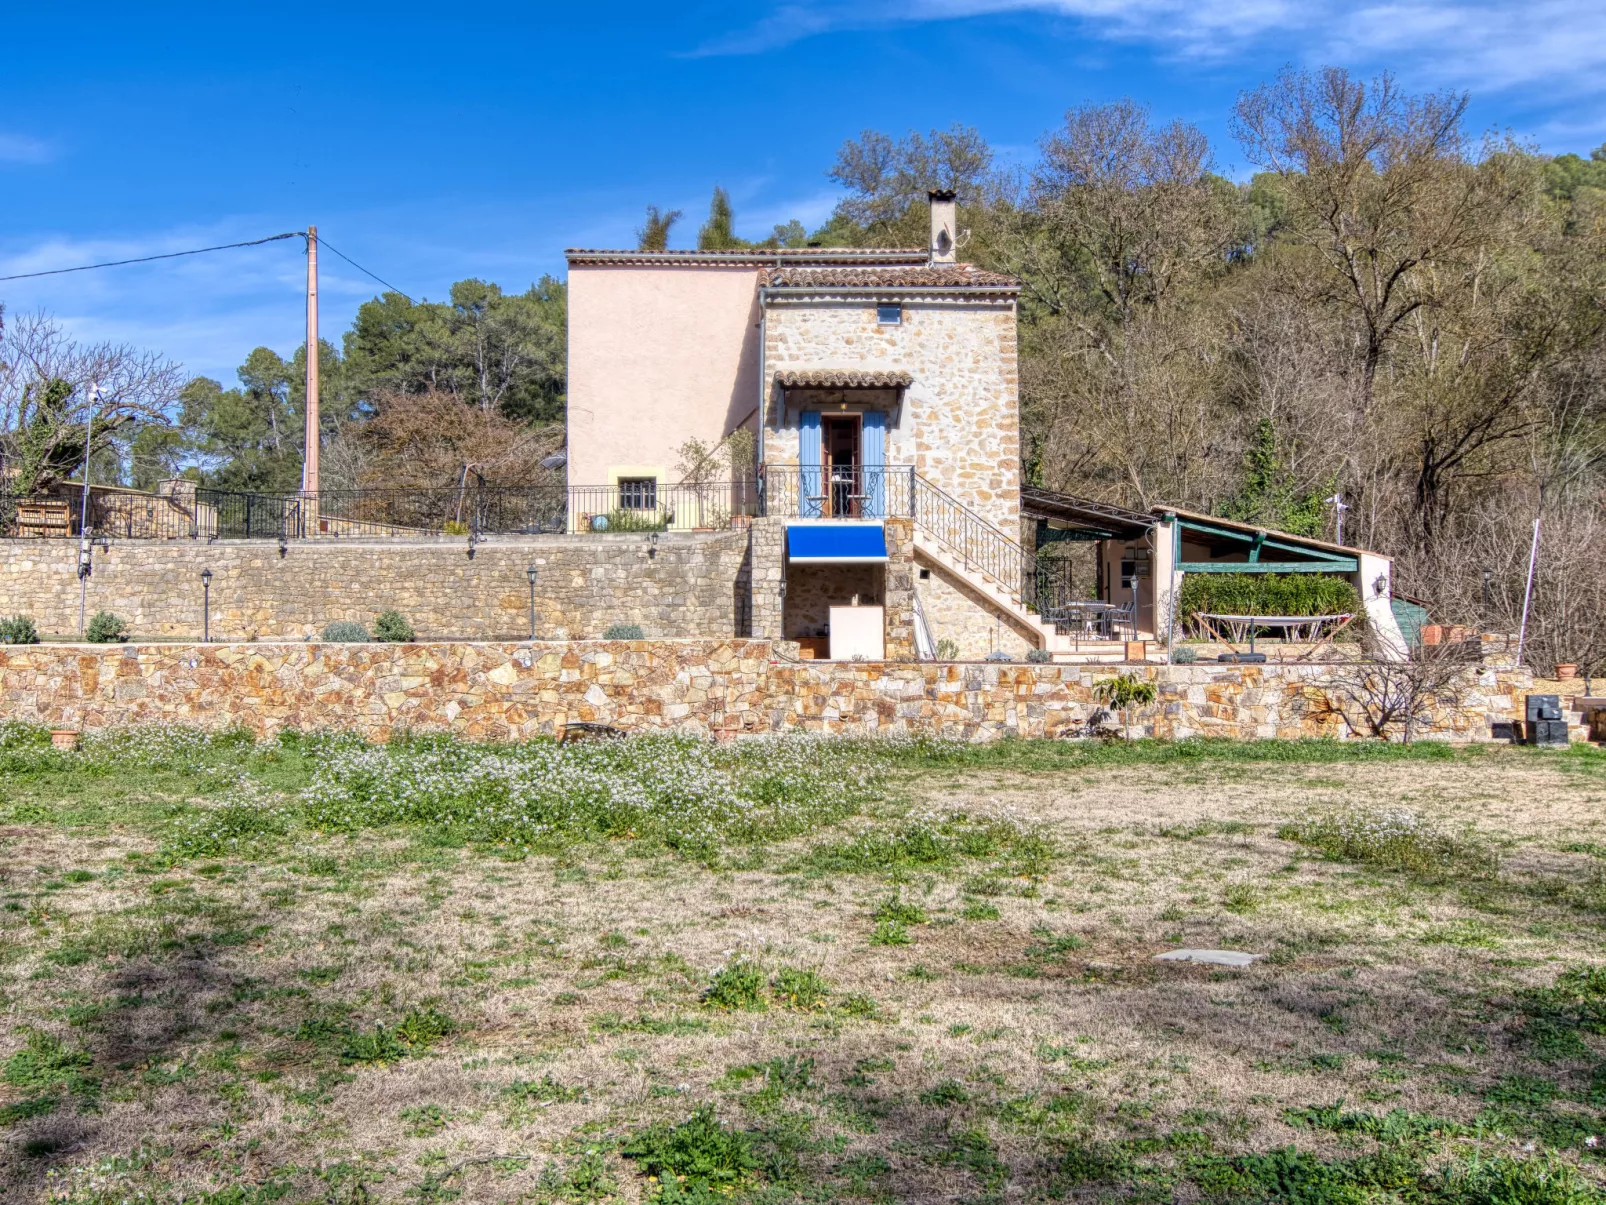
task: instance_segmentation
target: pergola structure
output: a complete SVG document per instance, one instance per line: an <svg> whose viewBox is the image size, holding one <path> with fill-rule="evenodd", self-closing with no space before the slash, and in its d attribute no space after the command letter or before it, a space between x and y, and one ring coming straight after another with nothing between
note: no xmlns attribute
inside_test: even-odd
<svg viewBox="0 0 1606 1205"><path fill-rule="evenodd" d="M1060 541L1094 542L1099 596L1111 602L1132 603L1139 629L1157 638L1168 639L1173 597L1187 573L1332 574L1349 578L1361 598L1367 622L1384 647L1396 647L1402 656L1407 647L1391 608L1391 559L1365 550L1172 507L1140 511L1035 487L1021 488L1021 514L1034 525L1036 548Z"/></svg>

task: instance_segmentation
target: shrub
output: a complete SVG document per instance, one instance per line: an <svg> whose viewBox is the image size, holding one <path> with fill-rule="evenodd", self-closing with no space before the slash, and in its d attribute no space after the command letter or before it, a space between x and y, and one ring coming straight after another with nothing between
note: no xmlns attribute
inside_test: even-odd
<svg viewBox="0 0 1606 1205"><path fill-rule="evenodd" d="M1050 650L1041 648L1033 648L1026 653L1026 662L1035 664L1052 663L1052 654Z"/></svg>
<svg viewBox="0 0 1606 1205"><path fill-rule="evenodd" d="M1198 660L1198 650L1189 646L1178 646L1173 649L1171 660L1173 664L1195 664Z"/></svg>
<svg viewBox="0 0 1606 1205"><path fill-rule="evenodd" d="M395 610L386 610L378 615L374 624L373 639L383 642L413 642L416 637L415 630L405 617ZM324 639L330 639L326 634Z"/></svg>
<svg viewBox="0 0 1606 1205"><path fill-rule="evenodd" d="M1185 576L1178 596L1179 618L1186 623L1198 612L1249 615L1277 615L1300 616L1350 613L1361 615L1361 601L1354 587L1346 578L1327 574L1190 573Z"/></svg>
<svg viewBox="0 0 1606 1205"><path fill-rule="evenodd" d="M338 620L327 624L320 634L320 640L327 642L354 643L365 643L371 640L370 634L363 625L354 621Z"/></svg>
<svg viewBox="0 0 1606 1205"><path fill-rule="evenodd" d="M127 623L120 617L108 611L99 611L90 620L86 630L86 639L92 643L103 643L124 642L127 637Z"/></svg>
<svg viewBox="0 0 1606 1205"><path fill-rule="evenodd" d="M0 643L11 644L38 644L39 639L34 621L29 616L20 615L0 620Z"/></svg>
<svg viewBox="0 0 1606 1205"><path fill-rule="evenodd" d="M631 623L620 623L609 626L602 635L604 640L640 640L645 639L643 629L639 624Z"/></svg>
<svg viewBox="0 0 1606 1205"><path fill-rule="evenodd" d="M593 524L594 529L618 533L634 533L667 532L669 525L666 513L655 510L616 509L609 512L605 519L604 526L599 529Z"/></svg>
<svg viewBox="0 0 1606 1205"><path fill-rule="evenodd" d="M937 642L935 650L935 659L941 661L950 661L958 659L960 650L957 641L950 638L943 638Z"/></svg>

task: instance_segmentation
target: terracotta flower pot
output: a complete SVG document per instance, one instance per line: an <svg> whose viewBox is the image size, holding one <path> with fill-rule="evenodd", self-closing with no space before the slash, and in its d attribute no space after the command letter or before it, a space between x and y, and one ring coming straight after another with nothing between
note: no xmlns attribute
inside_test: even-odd
<svg viewBox="0 0 1606 1205"><path fill-rule="evenodd" d="M54 748L62 750L77 750L81 734L76 730L62 729L51 731L51 740Z"/></svg>
<svg viewBox="0 0 1606 1205"><path fill-rule="evenodd" d="M1556 678L1559 680L1571 680L1577 678L1578 665L1574 663L1562 663L1556 665Z"/></svg>

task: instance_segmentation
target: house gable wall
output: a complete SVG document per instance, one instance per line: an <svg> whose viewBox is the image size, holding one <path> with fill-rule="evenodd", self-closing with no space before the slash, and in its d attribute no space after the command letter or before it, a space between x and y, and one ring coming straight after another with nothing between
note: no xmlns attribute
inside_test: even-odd
<svg viewBox="0 0 1606 1205"><path fill-rule="evenodd" d="M624 470L653 471L664 482L674 481L679 448L690 438L716 443L756 410L759 396L758 267L686 267L571 264L569 273L568 478L571 486L608 485Z"/></svg>

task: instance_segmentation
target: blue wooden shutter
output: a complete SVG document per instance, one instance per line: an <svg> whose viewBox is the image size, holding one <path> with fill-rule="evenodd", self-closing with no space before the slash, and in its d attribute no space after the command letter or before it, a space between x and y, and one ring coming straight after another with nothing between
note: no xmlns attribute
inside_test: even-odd
<svg viewBox="0 0 1606 1205"><path fill-rule="evenodd" d="M818 411L803 411L799 417L799 516L804 517L820 517L822 513L823 489L822 473L823 455L821 416Z"/></svg>
<svg viewBox="0 0 1606 1205"><path fill-rule="evenodd" d="M861 439L861 448L864 482L863 486L865 513L867 517L878 518L884 517L886 508L885 470L886 446L885 412L867 411L863 416Z"/></svg>

